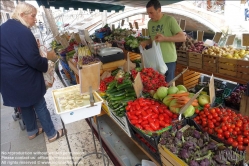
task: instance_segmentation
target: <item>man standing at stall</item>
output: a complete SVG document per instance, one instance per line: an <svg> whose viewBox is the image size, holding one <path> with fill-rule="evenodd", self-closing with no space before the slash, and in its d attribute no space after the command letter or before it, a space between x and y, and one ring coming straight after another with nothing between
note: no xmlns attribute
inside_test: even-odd
<svg viewBox="0 0 249 166"><path fill-rule="evenodd" d="M184 33L178 24L174 17L166 15L161 12L161 5L159 1L157 0L150 0L147 4L146 6L148 15L150 19L148 23L148 30L150 38L149 40L144 41L140 43L143 48L147 47L146 46L151 44L154 39L156 42L160 42L160 46L162 51L163 58L168 68L168 70L165 75L166 77L166 82L170 82L175 76L175 72L177 56L176 52L175 43L176 42L184 42L186 41L186 37Z"/></svg>

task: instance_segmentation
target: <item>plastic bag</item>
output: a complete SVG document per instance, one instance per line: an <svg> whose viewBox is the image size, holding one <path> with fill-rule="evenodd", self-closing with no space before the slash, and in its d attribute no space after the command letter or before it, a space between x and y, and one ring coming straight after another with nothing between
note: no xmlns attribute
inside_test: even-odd
<svg viewBox="0 0 249 166"><path fill-rule="evenodd" d="M146 68L152 68L157 71L161 74L165 74L167 72L168 68L165 63L163 59L161 50L160 45L158 42L157 45L155 41L154 41L152 43L152 48L145 50L147 49L143 49L141 45L139 46L140 52L142 55L144 66Z"/></svg>
<svg viewBox="0 0 249 166"><path fill-rule="evenodd" d="M55 67L54 62L53 62L50 60L48 60L48 69L46 73L43 73L43 75L45 83L47 89L53 86L54 81L54 77ZM40 53L40 55L43 57L47 57L47 48L45 46L41 46L39 47Z"/></svg>

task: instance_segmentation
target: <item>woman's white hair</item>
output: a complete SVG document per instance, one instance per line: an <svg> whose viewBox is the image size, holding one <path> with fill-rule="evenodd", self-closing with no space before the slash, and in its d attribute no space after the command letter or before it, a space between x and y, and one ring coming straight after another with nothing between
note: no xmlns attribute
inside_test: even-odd
<svg viewBox="0 0 249 166"><path fill-rule="evenodd" d="M24 21L24 20L21 16L22 13L28 15L26 14L30 14L35 11L36 13L37 9L34 6L28 3L22 2L20 4L19 2L15 9L11 17L13 19L19 20L22 24L29 28L30 28L30 25Z"/></svg>

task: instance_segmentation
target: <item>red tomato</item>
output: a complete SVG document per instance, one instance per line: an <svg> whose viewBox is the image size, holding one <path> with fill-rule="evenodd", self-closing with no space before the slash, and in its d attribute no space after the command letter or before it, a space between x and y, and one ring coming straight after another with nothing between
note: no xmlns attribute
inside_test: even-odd
<svg viewBox="0 0 249 166"><path fill-rule="evenodd" d="M240 134L237 138L238 143L239 142L243 142L243 136L241 135Z"/></svg>
<svg viewBox="0 0 249 166"><path fill-rule="evenodd" d="M164 115L163 114L159 114L158 118L159 118L160 121L163 121L164 119Z"/></svg>
<svg viewBox="0 0 249 166"><path fill-rule="evenodd" d="M205 108L209 109L210 108L210 104L205 104L204 107Z"/></svg>

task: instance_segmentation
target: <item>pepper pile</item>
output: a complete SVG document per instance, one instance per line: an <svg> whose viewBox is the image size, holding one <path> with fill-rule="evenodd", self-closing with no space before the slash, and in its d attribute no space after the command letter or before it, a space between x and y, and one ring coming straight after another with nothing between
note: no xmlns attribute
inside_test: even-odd
<svg viewBox="0 0 249 166"><path fill-rule="evenodd" d="M168 110L167 106L151 99L144 98L140 98L133 101L129 101L127 107L126 105L127 116L131 123L133 125L138 128L142 130L151 131L157 131L162 129L171 125L172 120L178 117L176 114L174 114Z"/></svg>
<svg viewBox="0 0 249 166"><path fill-rule="evenodd" d="M163 86L167 86L167 83L165 81L165 76L156 71L152 68L146 68L142 69L141 73L140 73L142 81L144 87L143 91L145 92L149 92L150 90L154 90L156 91L159 87ZM132 70L131 73L134 80L138 72L136 70Z"/></svg>
<svg viewBox="0 0 249 166"><path fill-rule="evenodd" d="M111 76L107 77L105 79L101 80L100 85L100 90L101 92L105 92L107 89L108 84L114 80L114 76Z"/></svg>

